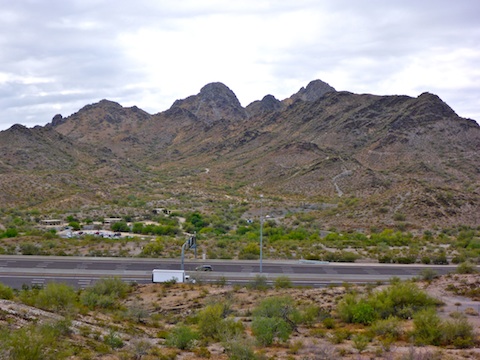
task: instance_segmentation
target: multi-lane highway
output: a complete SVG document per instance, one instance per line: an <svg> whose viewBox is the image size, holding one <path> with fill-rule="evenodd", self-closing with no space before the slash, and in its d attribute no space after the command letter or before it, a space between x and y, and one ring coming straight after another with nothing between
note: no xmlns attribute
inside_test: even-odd
<svg viewBox="0 0 480 360"><path fill-rule="evenodd" d="M107 258L35 256L12 256L0 255L0 282L14 288L20 288L24 285L43 285L49 282L64 282L79 288L87 287L97 280L103 277L117 276L126 281L141 283L151 283L151 274L153 269L181 269L180 259ZM279 276L288 276L294 284L308 285L316 287L345 282L368 282L387 281L394 277L406 279L421 275L422 271L427 268L433 269L437 274L444 274L455 271L456 266L452 265L440 266L375 264L369 263L326 263L310 261L269 261L263 260L262 274L272 281ZM198 260L185 260L184 269L194 278L204 281L215 281L220 280L232 283L236 282L245 283L259 274L259 261L243 261L221 260L202 261ZM196 272L195 268L202 264L212 265L214 272Z"/></svg>

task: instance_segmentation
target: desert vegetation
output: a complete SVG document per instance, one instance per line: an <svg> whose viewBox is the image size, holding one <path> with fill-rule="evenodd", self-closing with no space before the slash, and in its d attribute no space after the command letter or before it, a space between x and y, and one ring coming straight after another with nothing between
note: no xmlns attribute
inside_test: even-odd
<svg viewBox="0 0 480 360"><path fill-rule="evenodd" d="M0 253L7 254L40 255L74 255L140 257L179 257L181 245L188 234L196 234L200 248L209 259L259 259L260 215L257 208L241 203L223 201L219 203L212 203L210 207L203 210L174 209L167 215L156 215L151 213L151 209L145 206L117 209L117 212L94 209L73 210L69 212L43 214L38 211L0 210ZM301 211L287 208L279 211L276 204L266 210L278 215L272 216L264 214L263 236L267 257L273 259L299 259L350 262L367 259L385 263L457 264L469 262L477 265L480 261L480 228L458 226L454 228L404 231L398 228L341 230L324 227L321 220L324 212L330 210ZM70 238L62 238L58 230L39 226L39 221L49 215L55 218L62 218L71 230L88 228L101 229L103 218L115 216L123 219L111 226L113 231L125 232L127 236L119 239L103 238L91 235L74 236Z"/></svg>
<svg viewBox="0 0 480 360"><path fill-rule="evenodd" d="M321 289L293 287L287 277L279 278L269 287L260 275L245 286L226 286L222 284L178 284L172 283L144 285L127 284L116 278L103 278L90 288L76 290L62 283L51 283L42 288L37 287L15 290L0 284L0 358L7 359L174 359L187 357L191 359L267 359L271 358L292 359L423 359L427 356L433 359L472 359L478 357L479 335L467 316L480 316L456 311L442 315L440 300L428 294L425 282L393 280L389 286L358 286L348 285Z"/></svg>
<svg viewBox="0 0 480 360"><path fill-rule="evenodd" d="M349 359L472 359L478 356L478 309L443 312L440 297L429 294L432 285L441 292L478 300L478 276L475 272L480 259L480 228L458 226L454 228L406 229L402 226L343 230L325 226L321 219L332 209L307 210L282 206L282 199L275 199L260 212L258 205L232 201L188 202L189 206L173 206L168 214L153 214L149 205L133 197L134 207L127 199L123 207L74 209L44 213L38 210L0 209L0 253L22 255L109 256L167 258L179 257L181 246L189 234L196 234L200 252L210 259L259 259L260 214L263 220L264 257L272 259L302 259L332 261L374 261L386 263L458 264L456 273L440 277L432 270L426 270L417 281L402 282L393 278L390 285L372 284L365 286L345 285L320 289L294 287L288 276L279 276L271 285L260 275L245 286L228 285L220 279L217 284L126 284L115 278L106 278L85 289L74 289L65 284L50 283L44 287L26 287L15 290L0 284L0 359L178 359L187 357L191 359ZM122 218L112 229L123 233L121 238L107 238L84 234L65 238L60 230L39 226L41 218L61 218L70 229L101 228L103 219L108 217Z"/></svg>

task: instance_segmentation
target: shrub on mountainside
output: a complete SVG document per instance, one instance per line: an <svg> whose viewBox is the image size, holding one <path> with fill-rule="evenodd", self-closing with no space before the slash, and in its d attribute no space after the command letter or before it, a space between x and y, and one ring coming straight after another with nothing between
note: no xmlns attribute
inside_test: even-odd
<svg viewBox="0 0 480 360"><path fill-rule="evenodd" d="M125 298L130 290L130 286L118 278L114 277L112 278L104 278L99 280L91 287L87 288L81 293L80 298L81 303L91 309L99 308L110 309L115 307L121 299Z"/></svg>
<svg viewBox="0 0 480 360"><path fill-rule="evenodd" d="M191 349L194 343L199 337L198 333L188 326L181 324L174 327L167 336L166 340L166 344L169 346L175 347L181 350Z"/></svg>
<svg viewBox="0 0 480 360"><path fill-rule="evenodd" d="M0 283L0 299L10 300L14 298L14 294L13 289L8 286L4 285L5 284Z"/></svg>
<svg viewBox="0 0 480 360"><path fill-rule="evenodd" d="M72 314L72 313L77 305L77 296L76 292L73 287L70 286L63 283L49 283L37 293L35 302L35 306L47 310L60 313L61 314Z"/></svg>
<svg viewBox="0 0 480 360"><path fill-rule="evenodd" d="M301 319L301 315L291 297L272 297L264 300L253 310L252 331L255 337L260 344L264 346L268 346L273 344L275 340L282 342L287 341Z"/></svg>

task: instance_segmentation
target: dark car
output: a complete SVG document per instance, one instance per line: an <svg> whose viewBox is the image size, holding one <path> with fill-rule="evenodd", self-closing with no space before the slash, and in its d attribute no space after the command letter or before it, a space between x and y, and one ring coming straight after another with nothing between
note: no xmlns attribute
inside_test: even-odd
<svg viewBox="0 0 480 360"><path fill-rule="evenodd" d="M213 269L211 265L202 265L197 267L196 266L195 271L213 271Z"/></svg>

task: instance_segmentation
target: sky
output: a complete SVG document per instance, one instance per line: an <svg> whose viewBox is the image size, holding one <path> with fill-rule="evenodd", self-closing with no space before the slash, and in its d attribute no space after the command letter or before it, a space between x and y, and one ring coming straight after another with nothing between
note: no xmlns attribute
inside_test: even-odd
<svg viewBox="0 0 480 360"><path fill-rule="evenodd" d="M202 0L0 0L0 130L4 130L17 123L30 127L48 124L57 113L67 117L87 105L106 99L115 101L126 107L135 105L152 114L168 110L175 100L197 94L204 85L213 82L222 82L234 92L243 106L270 94L282 101L315 79L324 80L337 90L382 95L407 95L415 97L424 92L435 93L460 116L480 120L480 1L468 0Z"/></svg>

